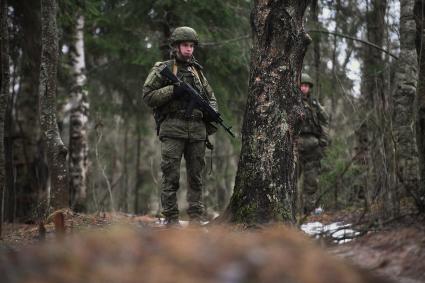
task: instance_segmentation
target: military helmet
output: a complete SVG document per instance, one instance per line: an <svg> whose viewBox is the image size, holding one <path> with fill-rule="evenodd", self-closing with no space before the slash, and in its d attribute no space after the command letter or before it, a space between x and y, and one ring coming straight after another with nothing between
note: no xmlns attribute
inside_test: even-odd
<svg viewBox="0 0 425 283"><path fill-rule="evenodd" d="M312 87L314 86L314 83L312 79L308 74L304 73L302 73L301 80L301 84L309 84L311 88Z"/></svg>
<svg viewBox="0 0 425 283"><path fill-rule="evenodd" d="M197 45L199 42L198 36L196 32L193 28L185 26L181 27L178 27L173 31L171 35L170 40L171 45L174 45L181 42L188 41L193 42Z"/></svg>

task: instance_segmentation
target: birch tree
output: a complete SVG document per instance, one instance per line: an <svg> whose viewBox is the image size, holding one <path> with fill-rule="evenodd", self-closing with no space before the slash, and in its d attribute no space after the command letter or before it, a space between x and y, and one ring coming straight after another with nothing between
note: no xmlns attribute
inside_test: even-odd
<svg viewBox="0 0 425 283"><path fill-rule="evenodd" d="M40 122L43 139L46 144L49 173L51 185L50 194L50 206L54 209L60 209L68 206L68 181L66 161L67 149L64 145L60 136L56 116L56 101L57 79L58 51L58 38L56 21L57 5L56 0L41 0L42 22L42 46L40 72L39 99Z"/></svg>
<svg viewBox="0 0 425 283"><path fill-rule="evenodd" d="M85 74L86 66L85 61L84 38L84 16L80 13L77 18L73 45L71 49L72 70L74 83L71 92L70 109L71 107L70 123L69 158L71 205L76 210L84 210L86 205L87 191L86 183L88 166L88 114L89 110L88 93L86 86L86 78Z"/></svg>

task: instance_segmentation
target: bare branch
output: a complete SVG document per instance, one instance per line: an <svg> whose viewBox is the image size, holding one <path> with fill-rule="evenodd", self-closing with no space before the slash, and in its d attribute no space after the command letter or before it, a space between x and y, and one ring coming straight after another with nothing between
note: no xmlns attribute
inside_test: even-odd
<svg viewBox="0 0 425 283"><path fill-rule="evenodd" d="M330 34L336 36L345 38L359 42L375 48L391 56L396 59L399 57L393 54L389 51L384 49L377 45L365 40L360 39L347 35L335 32L328 31L328 30L321 29L319 30L309 30L306 32L311 33L319 33Z"/></svg>

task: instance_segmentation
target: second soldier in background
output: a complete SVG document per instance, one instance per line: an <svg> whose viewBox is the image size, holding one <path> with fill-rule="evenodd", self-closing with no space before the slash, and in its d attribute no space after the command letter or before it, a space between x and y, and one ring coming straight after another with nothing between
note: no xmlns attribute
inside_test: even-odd
<svg viewBox="0 0 425 283"><path fill-rule="evenodd" d="M300 89L303 94L303 102L306 115L301 128L298 147L299 156L298 169L298 187L300 212L303 214L310 214L315 208L319 195L318 187L319 183L319 176L321 168L321 160L324 155L324 151L329 142L328 137L328 116L321 105L312 95L311 89L314 85L310 76L306 74L302 74Z"/></svg>

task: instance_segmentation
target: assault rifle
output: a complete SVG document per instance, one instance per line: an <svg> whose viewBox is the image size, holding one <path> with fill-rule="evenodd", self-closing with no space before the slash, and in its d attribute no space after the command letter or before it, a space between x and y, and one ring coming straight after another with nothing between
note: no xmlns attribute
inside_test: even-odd
<svg viewBox="0 0 425 283"><path fill-rule="evenodd" d="M196 107L202 111L208 118L208 122L214 122L220 125L233 137L235 137L234 133L231 131L231 127L225 125L223 120L220 116L220 113L214 110L206 100L200 95L198 91L194 89L191 85L187 83L182 81L175 76L168 67L165 63L164 65L160 70L160 74L170 80L174 85L178 85L183 86L185 90L189 95L190 99L189 104L185 112L185 117L190 117L194 108Z"/></svg>

